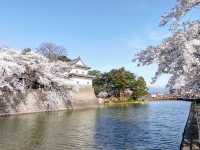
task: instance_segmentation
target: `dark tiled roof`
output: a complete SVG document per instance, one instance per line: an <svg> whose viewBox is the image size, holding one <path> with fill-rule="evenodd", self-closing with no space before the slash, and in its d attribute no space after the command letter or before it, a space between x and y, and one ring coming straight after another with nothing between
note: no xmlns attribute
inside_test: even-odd
<svg viewBox="0 0 200 150"><path fill-rule="evenodd" d="M79 68L83 68L90 69L90 67L89 67L85 64L82 62L83 63L83 67L82 65L76 65L77 62L83 59L80 58L82 57L77 57L79 58L74 59L69 62L70 65L75 65L75 67Z"/></svg>
<svg viewBox="0 0 200 150"><path fill-rule="evenodd" d="M78 74L71 73L70 75L69 73L69 77L78 77L85 78L94 79L96 77L88 75Z"/></svg>
<svg viewBox="0 0 200 150"><path fill-rule="evenodd" d="M69 63L72 65L76 64L80 59L81 61L81 58L79 56L78 58L71 60Z"/></svg>

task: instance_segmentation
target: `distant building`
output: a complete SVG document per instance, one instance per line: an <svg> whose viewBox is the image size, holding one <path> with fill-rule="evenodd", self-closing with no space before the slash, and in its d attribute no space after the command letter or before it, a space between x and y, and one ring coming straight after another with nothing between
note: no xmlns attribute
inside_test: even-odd
<svg viewBox="0 0 200 150"><path fill-rule="evenodd" d="M89 75L88 74L89 69L90 71L90 67L87 66L80 57L77 58L68 62L72 68L71 69L69 77L72 82L73 85L80 86L92 86L92 81L94 77Z"/></svg>

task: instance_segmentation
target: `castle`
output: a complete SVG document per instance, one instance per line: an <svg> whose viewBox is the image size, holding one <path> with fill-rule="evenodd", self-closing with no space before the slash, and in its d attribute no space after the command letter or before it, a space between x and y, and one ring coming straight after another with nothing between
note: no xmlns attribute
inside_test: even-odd
<svg viewBox="0 0 200 150"><path fill-rule="evenodd" d="M88 73L90 69L91 68L87 66L79 56L78 58L71 60L67 62L71 67L70 73L69 76L70 83L76 88L71 91L72 101L72 102L77 108L81 107L80 108L84 106L84 105L88 107L91 105L91 106L96 105L97 102L96 97L94 93L94 89L92 85L92 80L95 78L92 76L88 75Z"/></svg>
<svg viewBox="0 0 200 150"><path fill-rule="evenodd" d="M92 87L92 81L94 77L89 75L88 74L89 69L90 71L90 67L89 67L84 63L80 57L77 58L72 60L68 62L72 68L71 69L69 77L73 85L82 87L87 86Z"/></svg>

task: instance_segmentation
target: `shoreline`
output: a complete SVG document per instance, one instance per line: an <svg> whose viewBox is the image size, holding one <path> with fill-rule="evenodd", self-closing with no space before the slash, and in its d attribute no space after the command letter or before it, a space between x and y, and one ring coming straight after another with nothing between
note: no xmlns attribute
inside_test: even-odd
<svg viewBox="0 0 200 150"><path fill-rule="evenodd" d="M54 110L46 111L48 110L43 111L45 110L38 111L28 112L24 112L8 113L0 113L0 117L5 117L21 115L25 115L37 113L47 113L63 111L74 111L85 110L89 109L100 108L112 106L126 105L130 105L135 104L135 105L140 104L148 104L150 102L156 102L173 101L179 101L181 100L177 100L173 99L175 100L141 100L129 101L113 102L109 102L101 104L92 105L88 105L87 107L76 106L72 108L65 108Z"/></svg>
<svg viewBox="0 0 200 150"><path fill-rule="evenodd" d="M149 102L145 100L144 101L138 100L134 101L128 101L114 102L110 102L104 103L104 106L108 106L119 105L123 105L136 104L145 104Z"/></svg>
<svg viewBox="0 0 200 150"><path fill-rule="evenodd" d="M77 106L72 109L73 108L69 109L71 108L64 108L55 110L47 111L48 110L43 111L45 110L39 111L25 112L7 113L0 113L0 118L3 117L8 117L12 116L25 115L39 113L49 113L63 111L76 111L81 110L92 109L101 107L101 105L99 104L95 105L91 105L87 107L79 107Z"/></svg>

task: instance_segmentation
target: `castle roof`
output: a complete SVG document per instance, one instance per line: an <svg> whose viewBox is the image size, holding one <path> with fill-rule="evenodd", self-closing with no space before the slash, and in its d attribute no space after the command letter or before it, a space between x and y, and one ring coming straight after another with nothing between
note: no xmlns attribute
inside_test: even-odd
<svg viewBox="0 0 200 150"><path fill-rule="evenodd" d="M90 69L90 67L89 67L82 61L81 57L77 57L79 58L74 59L69 62L70 65L78 68Z"/></svg>

